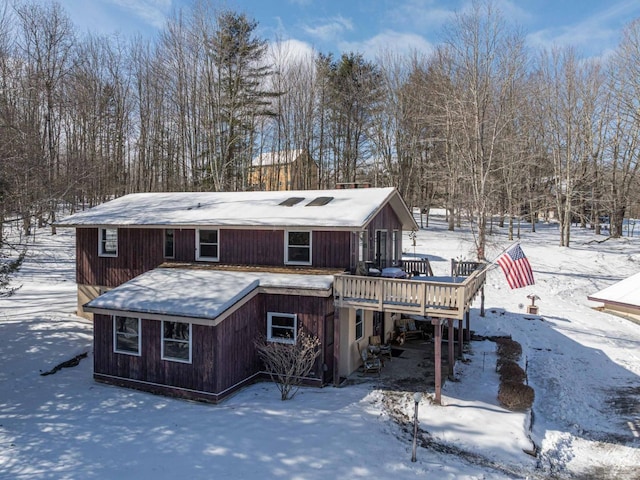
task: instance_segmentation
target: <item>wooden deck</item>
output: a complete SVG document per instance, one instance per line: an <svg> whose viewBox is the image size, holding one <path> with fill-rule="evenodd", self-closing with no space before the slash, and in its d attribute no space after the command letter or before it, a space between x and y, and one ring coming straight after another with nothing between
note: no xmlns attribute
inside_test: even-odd
<svg viewBox="0 0 640 480"><path fill-rule="evenodd" d="M486 277L486 270L475 270L467 277L432 277L428 280L399 279L342 274L334 275L334 300L336 306L358 308L370 310L415 314L435 318L462 319L469 310L472 303L484 285Z"/></svg>

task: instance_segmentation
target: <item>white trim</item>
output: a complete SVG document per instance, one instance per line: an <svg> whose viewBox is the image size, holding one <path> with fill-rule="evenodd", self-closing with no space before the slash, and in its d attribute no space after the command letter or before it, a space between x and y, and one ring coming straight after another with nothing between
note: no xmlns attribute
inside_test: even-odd
<svg viewBox="0 0 640 480"><path fill-rule="evenodd" d="M202 390L191 389L186 387L182 387L174 385L160 383L108 374L94 372L94 378L109 379L114 379L123 381L127 383L148 385L171 390L178 390L200 394L215 397L215 401L217 402L221 396L232 390L243 386L253 379L259 376L263 376L269 373L265 371L259 371L229 387L217 393L209 392ZM316 379L313 377L305 377L311 379Z"/></svg>
<svg viewBox="0 0 640 480"><path fill-rule="evenodd" d="M118 257L118 228L108 227L98 227L98 257ZM106 252L104 249L107 243L106 234L107 231L115 231L115 252Z"/></svg>
<svg viewBox="0 0 640 480"><path fill-rule="evenodd" d="M356 341L360 340L364 338L364 334L365 328L364 330L365 323L364 321L365 313L364 309L360 308L356 309L355 310L355 322L354 327L355 325L354 333L355 339ZM361 327L361 335L362 336L358 337L358 323L360 323ZM360 316L361 320L362 321L358 322L358 312L362 312Z"/></svg>
<svg viewBox="0 0 640 480"><path fill-rule="evenodd" d="M297 314L284 313L276 312L267 312L267 340L271 342L285 343L290 344L295 344L297 340ZM293 326L291 329L293 334L292 338L275 337L272 335L273 321L273 317L293 318ZM291 328L289 327L280 327L283 328Z"/></svg>
<svg viewBox="0 0 640 480"><path fill-rule="evenodd" d="M219 261L220 251L220 228L196 228L196 261L212 261L216 262ZM200 231L215 231L217 236L217 241L215 244L217 248L217 257L212 257L202 256L200 253L200 248L201 244L200 239ZM214 245L213 243L209 243L206 245Z"/></svg>
<svg viewBox="0 0 640 480"><path fill-rule="evenodd" d="M112 315L113 337L113 349L114 353L130 355L135 356L141 356L141 339L142 335L141 328L141 318L133 317L125 315ZM138 339L137 352L126 351L117 349L117 338L118 334L117 330L116 323L117 318L128 318L132 319L137 320L137 333Z"/></svg>
<svg viewBox="0 0 640 480"><path fill-rule="evenodd" d="M367 235L366 231L357 231L358 247L358 261L362 263L366 259L368 254L367 249Z"/></svg>
<svg viewBox="0 0 640 480"><path fill-rule="evenodd" d="M311 230L289 229L284 231L284 263L287 265L312 265L312 251L313 235ZM289 233L308 233L309 235L309 245L308 243L309 261L289 261ZM300 245L295 245L292 247L305 248L307 247L305 245L299 246Z"/></svg>
<svg viewBox="0 0 640 480"><path fill-rule="evenodd" d="M391 233L391 241L392 245L391 258L391 266L397 266L399 262L401 256L400 251L401 253L401 247L398 241L401 239L401 235L399 234L399 230L393 229Z"/></svg>
<svg viewBox="0 0 640 480"><path fill-rule="evenodd" d="M146 224L124 224L120 223L108 224L103 223L99 224L60 224L56 223L55 225L61 228L96 228L101 226L106 228L131 229L129 228L142 229L163 229L165 228L179 230L195 230L199 229L208 230L214 229L223 230L237 230L268 231L292 229L297 231L304 230L311 230L320 228L325 230L329 229L332 231L352 231L358 228L365 228L360 225L333 226L331 225L307 225L309 224L294 225L281 223L266 226L260 225L219 225L213 226L209 223L191 224L162 223Z"/></svg>
<svg viewBox="0 0 640 480"><path fill-rule="evenodd" d="M162 320L161 325L161 359L167 361L192 364L192 323L188 322L182 322ZM166 339L164 335L165 331L165 323L179 323L184 324L188 326L188 339L187 341L179 339ZM167 356L165 354L165 341L170 341L178 343L184 343L188 344L188 360L180 358Z"/></svg>

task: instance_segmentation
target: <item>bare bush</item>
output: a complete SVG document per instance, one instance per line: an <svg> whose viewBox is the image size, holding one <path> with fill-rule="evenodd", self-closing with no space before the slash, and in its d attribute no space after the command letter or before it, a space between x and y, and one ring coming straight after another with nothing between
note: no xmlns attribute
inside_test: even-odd
<svg viewBox="0 0 640 480"><path fill-rule="evenodd" d="M293 398L303 380L312 370L316 360L320 354L320 342L316 335L310 335L300 328L295 343L287 343L268 341L264 336L257 339L254 344L263 363L272 380L278 387L283 401Z"/></svg>
<svg viewBox="0 0 640 480"><path fill-rule="evenodd" d="M498 370L500 377L501 382L523 383L526 377L526 373L525 372L520 365L515 362L510 360L499 362Z"/></svg>
<svg viewBox="0 0 640 480"><path fill-rule="evenodd" d="M501 405L510 410L517 411L525 410L531 408L534 400L534 392L533 388L527 385L523 384L527 377L526 371L517 363L522 354L522 348L519 343L508 337L495 337L498 359L495 366L500 375L500 385L498 395L498 400Z"/></svg>
<svg viewBox="0 0 640 480"><path fill-rule="evenodd" d="M534 400L534 391L532 387L518 382L502 382L499 389L498 400L502 406L513 411L522 411L531 408Z"/></svg>
<svg viewBox="0 0 640 480"><path fill-rule="evenodd" d="M522 348L520 344L510 338L500 337L495 339L497 346L497 353L500 358L505 359L511 360L516 362L520 359L522 352Z"/></svg>

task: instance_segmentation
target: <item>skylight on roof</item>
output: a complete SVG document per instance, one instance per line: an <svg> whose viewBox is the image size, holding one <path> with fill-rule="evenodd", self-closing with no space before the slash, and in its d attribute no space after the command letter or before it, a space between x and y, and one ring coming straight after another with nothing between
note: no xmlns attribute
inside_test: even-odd
<svg viewBox="0 0 640 480"><path fill-rule="evenodd" d="M334 199L334 197L330 196L322 196L314 199L305 205L308 206L321 206L326 205Z"/></svg>
<svg viewBox="0 0 640 480"><path fill-rule="evenodd" d="M289 206L289 207L297 204L304 200L304 197L290 197L283 201L278 205L283 206Z"/></svg>

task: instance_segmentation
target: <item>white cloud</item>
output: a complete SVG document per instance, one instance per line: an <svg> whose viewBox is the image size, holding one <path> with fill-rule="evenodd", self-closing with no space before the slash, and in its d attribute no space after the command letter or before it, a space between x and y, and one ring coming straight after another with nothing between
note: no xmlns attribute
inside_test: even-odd
<svg viewBox="0 0 640 480"><path fill-rule="evenodd" d="M353 24L350 19L348 19L342 16L337 16L324 21L325 23L315 26L305 25L303 28L306 33L314 37L324 41L332 40L345 31L349 31L353 30Z"/></svg>
<svg viewBox="0 0 640 480"><path fill-rule="evenodd" d="M507 22L511 24L522 24L530 22L535 17L532 13L526 10L516 3L511 0L493 0L493 11L500 14L501 17ZM470 12L472 9L472 1L467 0L462 9L463 12Z"/></svg>
<svg viewBox="0 0 640 480"><path fill-rule="evenodd" d="M410 27L415 30L426 31L438 29L452 20L455 15L454 9L437 6L435 0L408 0L404 2L396 5L387 14L388 18L393 24L405 27Z"/></svg>
<svg viewBox="0 0 640 480"><path fill-rule="evenodd" d="M389 51L401 54L408 54L415 51L427 55L431 53L434 48L433 44L418 34L399 32L387 30L369 39L359 42L339 42L339 49L344 52L355 52L362 53L367 59L373 60L384 51Z"/></svg>
<svg viewBox="0 0 640 480"><path fill-rule="evenodd" d="M305 42L294 39L289 39L269 44L269 50L271 55L276 62L284 64L296 62L304 60L311 60L315 57L316 53L312 46Z"/></svg>
<svg viewBox="0 0 640 480"><path fill-rule="evenodd" d="M154 27L159 28L163 27L172 6L172 0L108 0L112 3L122 9L130 12L148 24Z"/></svg>
<svg viewBox="0 0 640 480"><path fill-rule="evenodd" d="M526 39L532 47L550 49L555 46L564 47L570 46L574 47L588 56L593 55L606 55L617 45L624 25L640 14L640 5L635 1L623 1L612 5L608 8L597 12L590 16L576 23L557 28L547 28L538 30L529 34Z"/></svg>

